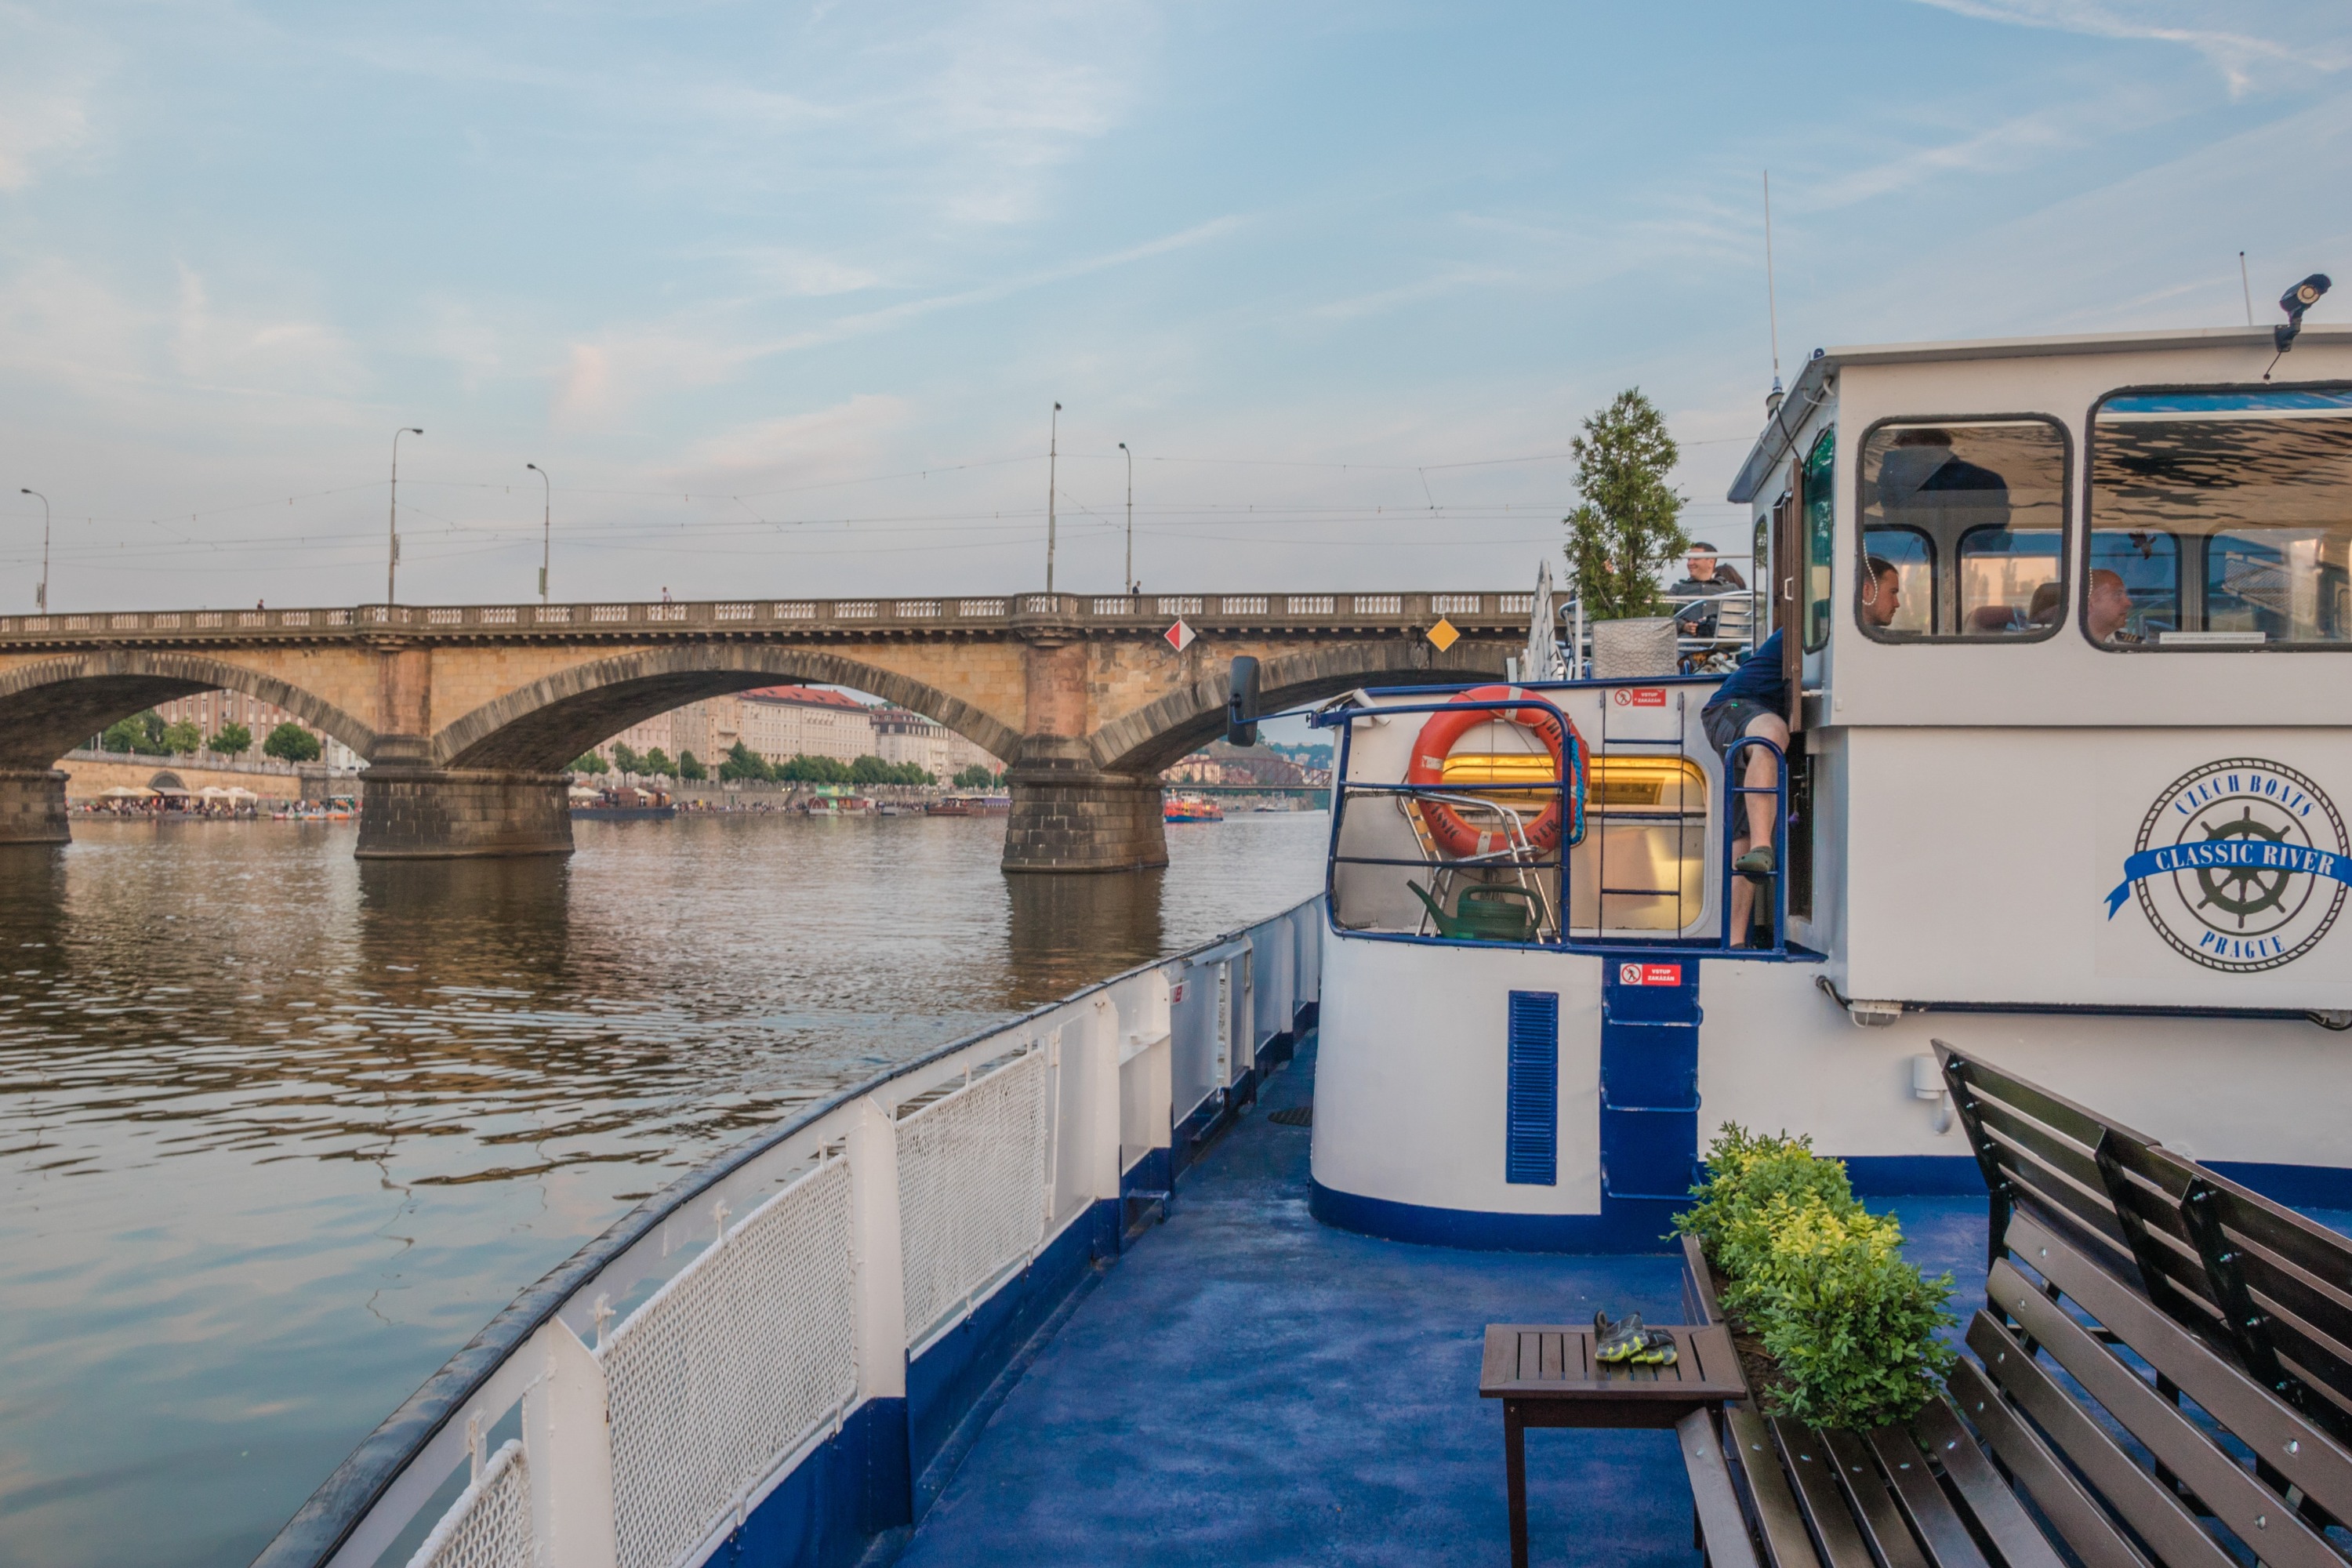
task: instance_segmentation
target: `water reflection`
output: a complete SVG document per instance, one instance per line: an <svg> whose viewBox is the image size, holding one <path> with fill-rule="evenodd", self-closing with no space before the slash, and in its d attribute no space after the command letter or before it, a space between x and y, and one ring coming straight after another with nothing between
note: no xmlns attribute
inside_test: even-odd
<svg viewBox="0 0 2352 1568"><path fill-rule="evenodd" d="M712 818L583 826L571 861L356 863L348 825L79 823L73 847L0 849L0 1564L242 1564L363 1433L519 1289L673 1174L747 1131L883 1065L1305 896L1318 881L1323 816L1264 816L1171 832L1172 868L1145 876L1004 879L999 820L940 818L824 822Z"/></svg>
<svg viewBox="0 0 2352 1568"><path fill-rule="evenodd" d="M1011 968L1018 992L1029 1003L1055 999L1108 973L1122 971L1162 953L1165 868L1136 872L1079 876L1022 875L1006 878Z"/></svg>

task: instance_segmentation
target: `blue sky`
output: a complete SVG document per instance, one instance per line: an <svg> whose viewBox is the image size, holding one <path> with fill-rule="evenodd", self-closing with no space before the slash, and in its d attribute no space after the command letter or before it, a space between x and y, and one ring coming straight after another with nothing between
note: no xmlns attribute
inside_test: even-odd
<svg viewBox="0 0 2352 1568"><path fill-rule="evenodd" d="M1721 498L1769 384L1759 174L1772 170L1783 363L1821 343L2242 322L2237 251L2249 252L2258 308L2311 269L2352 275L2352 6L2315 4L1959 0L1801 6L1110 4L282 6L84 1L0 6L0 608L30 608L44 489L56 508L55 607L348 603L381 597L390 435L403 424L404 600L520 601L535 594L542 465L552 474L557 598L1008 591L1043 581L1047 415L1061 401L1061 586L1108 592L1120 577L1126 440L1135 452L1138 573L1148 589L1487 586L1527 580L1575 497L1566 446L1579 418L1631 384L1652 393L1683 437L1694 528L1731 534Z"/></svg>

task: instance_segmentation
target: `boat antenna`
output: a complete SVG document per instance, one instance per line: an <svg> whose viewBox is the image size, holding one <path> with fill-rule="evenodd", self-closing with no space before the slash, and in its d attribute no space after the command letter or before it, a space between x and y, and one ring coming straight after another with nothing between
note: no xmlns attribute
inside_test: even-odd
<svg viewBox="0 0 2352 1568"><path fill-rule="evenodd" d="M2242 249L2238 253L2241 264L2242 282L2247 324L2251 329L2254 324L2251 302L2250 280L2248 277L2246 254Z"/></svg>
<svg viewBox="0 0 2352 1568"><path fill-rule="evenodd" d="M1773 379L1768 411L1776 413L1783 395L1780 370L1777 331L1777 300L1774 273L1769 168L1763 172L1764 231L1767 256L1768 320L1769 327Z"/></svg>

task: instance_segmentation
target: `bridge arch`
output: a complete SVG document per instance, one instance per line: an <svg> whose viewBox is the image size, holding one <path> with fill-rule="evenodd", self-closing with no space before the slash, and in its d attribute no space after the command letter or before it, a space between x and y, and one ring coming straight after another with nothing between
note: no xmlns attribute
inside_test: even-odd
<svg viewBox="0 0 2352 1568"><path fill-rule="evenodd" d="M1003 759L1010 759L1020 744L1019 731L992 713L920 680L877 665L814 648L741 644L682 644L643 649L577 665L498 697L451 721L432 737L432 762L439 767L551 772L628 726L697 700L778 684L834 684L864 691L924 715Z"/></svg>
<svg viewBox="0 0 2352 1568"><path fill-rule="evenodd" d="M377 743L377 731L340 707L280 679L224 661L187 653L128 648L96 650L41 660L0 672L0 768L47 769L69 750L119 721L172 699L219 689L238 691L285 710L366 757Z"/></svg>
<svg viewBox="0 0 2352 1568"><path fill-rule="evenodd" d="M1262 700L1268 710L1329 698L1365 685L1405 675L1438 682L1505 674L1506 649L1497 645L1461 643L1443 654L1419 638L1335 645L1267 658L1259 670ZM1223 669L1103 726L1088 738L1089 752L1106 773L1152 775L1215 738L1223 730L1231 679Z"/></svg>

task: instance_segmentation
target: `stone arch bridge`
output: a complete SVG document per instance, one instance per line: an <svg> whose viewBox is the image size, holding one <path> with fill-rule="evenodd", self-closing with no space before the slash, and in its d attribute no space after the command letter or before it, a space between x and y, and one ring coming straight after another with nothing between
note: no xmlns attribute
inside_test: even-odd
<svg viewBox="0 0 2352 1568"><path fill-rule="evenodd" d="M359 855L370 858L566 853L572 847L563 764L630 724L700 698L781 683L835 683L887 699L941 722L1006 762L1014 805L1003 859L1007 870L1111 870L1165 863L1158 772L1221 731L1231 658L1255 655L1269 707L1315 700L1402 677L1496 677L1526 637L1529 594L1461 593L1092 596L1035 594L993 597L153 612L0 616L0 842L62 842L68 837L59 756L115 721L176 696L220 688L248 693L298 715L364 757ZM1181 653L1163 636L1180 617L1197 636ZM1444 619L1461 635L1442 651L1427 635Z"/></svg>

